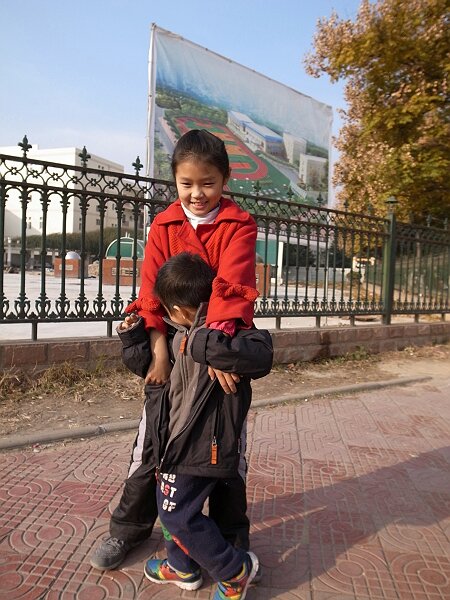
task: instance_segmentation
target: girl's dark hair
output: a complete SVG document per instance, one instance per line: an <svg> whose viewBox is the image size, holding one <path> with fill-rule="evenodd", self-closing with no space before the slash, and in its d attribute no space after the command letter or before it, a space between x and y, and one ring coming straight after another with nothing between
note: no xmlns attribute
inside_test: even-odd
<svg viewBox="0 0 450 600"><path fill-rule="evenodd" d="M218 169L226 180L230 174L229 158L223 141L216 136L205 130L190 130L181 137L178 141L173 152L171 166L173 176L175 180L178 165L187 160L202 161L212 165Z"/></svg>
<svg viewBox="0 0 450 600"><path fill-rule="evenodd" d="M212 283L215 276L214 270L198 255L187 252L183 252L168 259L159 270L154 285L153 291L162 304L170 310L175 304L181 307L196 308L203 302L208 302L210 298L212 290Z"/></svg>

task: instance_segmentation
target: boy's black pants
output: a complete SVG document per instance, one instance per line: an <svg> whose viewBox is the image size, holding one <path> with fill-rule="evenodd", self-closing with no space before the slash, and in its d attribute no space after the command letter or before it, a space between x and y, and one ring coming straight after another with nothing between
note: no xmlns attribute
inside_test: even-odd
<svg viewBox="0 0 450 600"><path fill-rule="evenodd" d="M150 537L155 522L158 516L158 512L156 500L156 491L155 464L153 456L149 423L152 418L152 401L149 397L145 402L138 433L133 448L129 474L125 482L124 489L118 507L114 510L110 523L110 535L132 544L142 541ZM247 506L245 480L239 475L233 478L219 480L209 499L209 515L217 524L224 538L232 544L245 550L249 550L249 521L246 514Z"/></svg>

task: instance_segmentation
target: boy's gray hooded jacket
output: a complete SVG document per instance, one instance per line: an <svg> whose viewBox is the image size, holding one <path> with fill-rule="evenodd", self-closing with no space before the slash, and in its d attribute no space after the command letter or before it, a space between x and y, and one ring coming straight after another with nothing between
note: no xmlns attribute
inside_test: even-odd
<svg viewBox="0 0 450 600"><path fill-rule="evenodd" d="M145 386L147 397L154 395L152 402L155 410L150 424L156 465L160 472L182 473L199 476L227 478L235 476L239 464L241 430L251 402L251 389L250 380L262 377L269 373L272 365L273 351L271 336L266 330L251 329L240 330L232 339L219 330L204 327L207 305L199 307L194 325L189 329L168 321L176 330L172 345L174 357L174 363L169 382L164 386ZM149 336L139 321L133 328L119 334L123 343L123 360L127 367L138 375L145 377L150 361ZM211 381L208 372L208 365L227 372L238 373L241 377L235 394L226 394L217 380Z"/></svg>

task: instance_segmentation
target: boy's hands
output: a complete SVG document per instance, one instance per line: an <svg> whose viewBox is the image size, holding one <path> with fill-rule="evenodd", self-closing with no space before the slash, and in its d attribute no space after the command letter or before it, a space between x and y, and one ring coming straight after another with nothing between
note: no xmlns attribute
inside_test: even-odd
<svg viewBox="0 0 450 600"><path fill-rule="evenodd" d="M124 321L120 324L118 328L120 331L124 331L128 329L134 325L138 320L139 316L135 313L131 313L125 317Z"/></svg>
<svg viewBox="0 0 450 600"><path fill-rule="evenodd" d="M237 374L224 372L218 369L208 366L208 373L212 381L217 377L220 384L226 394L235 393L237 390L236 385L240 380L240 376Z"/></svg>

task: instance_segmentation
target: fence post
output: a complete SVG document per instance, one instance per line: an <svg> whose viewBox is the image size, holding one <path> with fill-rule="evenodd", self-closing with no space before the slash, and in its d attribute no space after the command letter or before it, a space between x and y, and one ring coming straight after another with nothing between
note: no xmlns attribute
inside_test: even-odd
<svg viewBox="0 0 450 600"><path fill-rule="evenodd" d="M394 295L395 271L396 247L396 220L395 207L397 200L393 197L389 197L386 202L388 206L387 221L386 231L387 235L384 245L383 252L383 278L382 299L384 311L383 316L383 323L387 325L391 323Z"/></svg>

